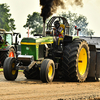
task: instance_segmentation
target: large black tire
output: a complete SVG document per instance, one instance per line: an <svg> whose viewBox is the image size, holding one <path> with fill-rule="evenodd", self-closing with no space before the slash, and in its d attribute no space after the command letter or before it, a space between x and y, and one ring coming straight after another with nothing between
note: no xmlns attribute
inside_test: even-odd
<svg viewBox="0 0 100 100"><path fill-rule="evenodd" d="M76 39L75 41L74 39L72 43L70 43L64 47L63 54L63 63L62 61L63 76L65 77L66 81L77 81L84 82L86 79L88 74L90 61L90 53L88 45L86 41L82 39Z"/></svg>
<svg viewBox="0 0 100 100"><path fill-rule="evenodd" d="M23 71L25 72L23 72L26 78L29 79L40 79L40 72L38 68L32 67L29 71L25 70Z"/></svg>
<svg viewBox="0 0 100 100"><path fill-rule="evenodd" d="M8 56L8 51L0 51L0 61L1 65L0 63L1 66L0 67L3 66L4 61Z"/></svg>
<svg viewBox="0 0 100 100"><path fill-rule="evenodd" d="M11 80L11 81L16 79L18 74L18 70L16 70L15 66L16 68L15 63L15 58L9 57L7 57L4 62L3 68L4 70L3 69L4 76L7 80Z"/></svg>
<svg viewBox="0 0 100 100"><path fill-rule="evenodd" d="M48 59L44 59L41 65L40 74L40 78L42 82L52 82L54 78L55 72L55 66L53 60Z"/></svg>

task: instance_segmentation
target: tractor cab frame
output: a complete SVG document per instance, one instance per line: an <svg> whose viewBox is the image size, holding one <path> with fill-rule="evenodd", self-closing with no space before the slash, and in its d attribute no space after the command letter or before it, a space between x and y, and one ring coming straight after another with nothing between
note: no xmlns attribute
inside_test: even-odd
<svg viewBox="0 0 100 100"><path fill-rule="evenodd" d="M54 24L55 21L59 21L61 25L62 23L65 27L65 30L63 35L66 36L64 35L69 35L69 24L65 18L64 17L56 16L55 16L53 17L48 21L47 26L46 34L49 35L47 34L54 36L54 32L53 28L55 27Z"/></svg>

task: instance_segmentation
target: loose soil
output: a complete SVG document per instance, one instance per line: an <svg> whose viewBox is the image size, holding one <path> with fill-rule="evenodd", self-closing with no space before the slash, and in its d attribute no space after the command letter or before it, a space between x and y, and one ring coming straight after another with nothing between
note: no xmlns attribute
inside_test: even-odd
<svg viewBox="0 0 100 100"><path fill-rule="evenodd" d="M51 83L43 83L39 80L29 80L25 78L23 72L19 72L17 79L14 81L8 81L4 78L3 73L4 72L0 72L0 100L100 100L100 82L85 82L81 83L77 82L70 82L58 81L54 81Z"/></svg>

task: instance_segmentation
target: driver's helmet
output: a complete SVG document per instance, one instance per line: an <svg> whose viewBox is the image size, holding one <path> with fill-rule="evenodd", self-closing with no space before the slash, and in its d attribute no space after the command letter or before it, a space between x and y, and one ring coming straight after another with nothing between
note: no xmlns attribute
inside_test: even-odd
<svg viewBox="0 0 100 100"><path fill-rule="evenodd" d="M55 28L59 28L60 26L60 25L59 21L55 21L54 24Z"/></svg>

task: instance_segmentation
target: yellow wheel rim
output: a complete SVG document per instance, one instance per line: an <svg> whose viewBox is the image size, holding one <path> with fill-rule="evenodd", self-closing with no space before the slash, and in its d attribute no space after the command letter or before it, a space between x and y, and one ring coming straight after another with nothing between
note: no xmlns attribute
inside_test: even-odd
<svg viewBox="0 0 100 100"><path fill-rule="evenodd" d="M85 48L82 48L79 54L78 63L78 68L80 75L83 75L85 73L87 66L87 53Z"/></svg>
<svg viewBox="0 0 100 100"><path fill-rule="evenodd" d="M12 75L15 75L16 71L17 70L12 70ZM15 63L13 63L12 66L13 69L15 67Z"/></svg>
<svg viewBox="0 0 100 100"><path fill-rule="evenodd" d="M53 69L51 65L50 65L48 69L48 76L51 77L53 73Z"/></svg>

